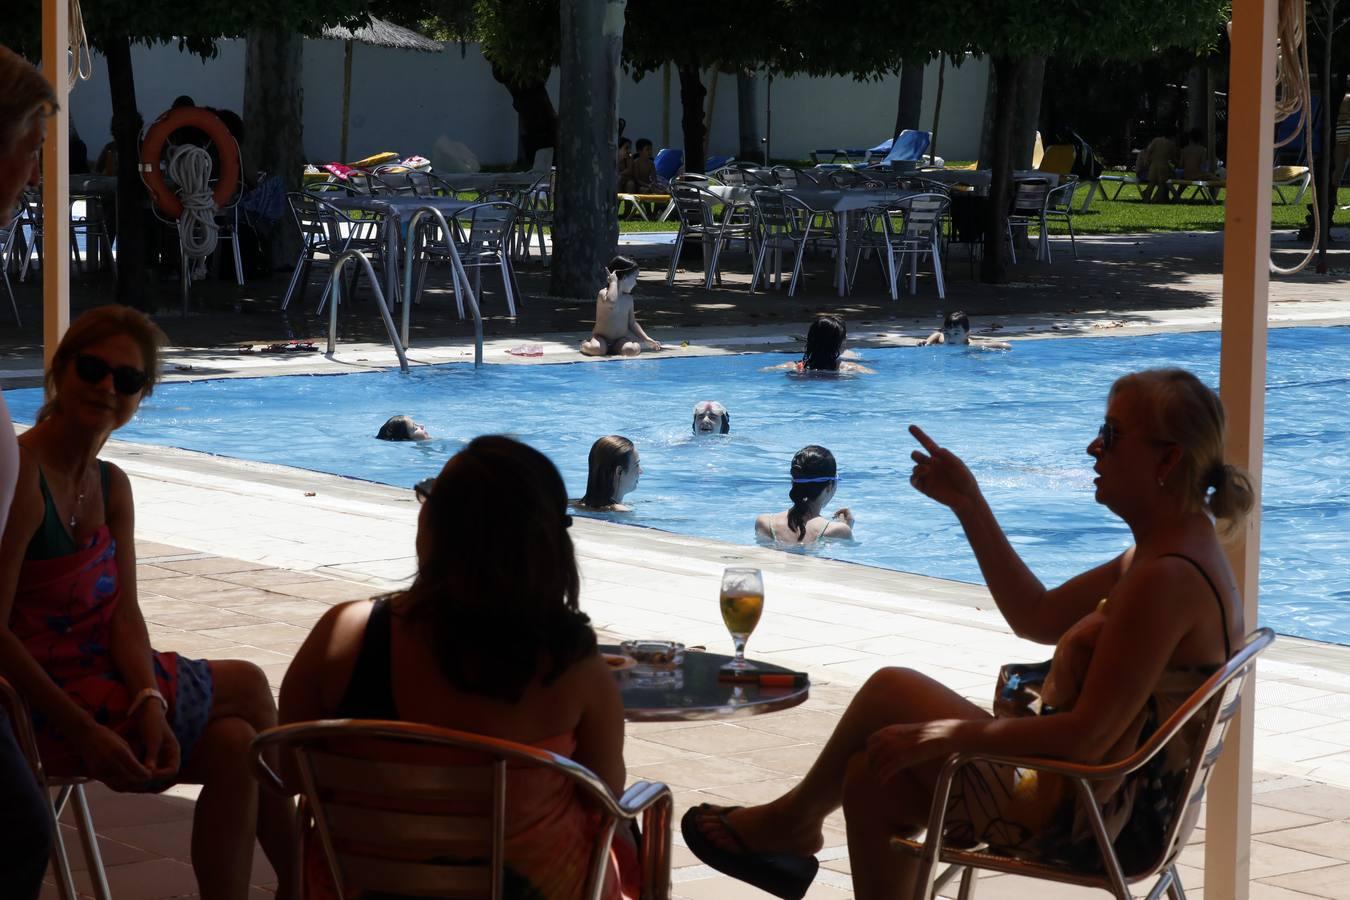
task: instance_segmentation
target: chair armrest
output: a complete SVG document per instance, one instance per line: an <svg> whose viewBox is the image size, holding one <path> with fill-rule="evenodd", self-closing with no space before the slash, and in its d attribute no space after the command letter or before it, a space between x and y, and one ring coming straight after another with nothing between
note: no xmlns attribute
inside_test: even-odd
<svg viewBox="0 0 1350 900"><path fill-rule="evenodd" d="M668 786L660 782L639 781L628 787L616 803L623 815L632 818L646 811L664 798L672 796Z"/></svg>

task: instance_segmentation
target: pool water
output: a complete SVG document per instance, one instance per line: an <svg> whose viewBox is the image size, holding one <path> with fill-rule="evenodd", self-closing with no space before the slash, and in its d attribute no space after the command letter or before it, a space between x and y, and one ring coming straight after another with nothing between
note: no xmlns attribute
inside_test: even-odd
<svg viewBox="0 0 1350 900"><path fill-rule="evenodd" d="M877 374L839 379L797 379L763 368L789 358L779 354L629 360L569 365L471 367L463 364L351 375L234 379L162 385L118 437L408 486L437 471L446 459L476 434L511 433L541 449L558 464L574 497L584 492L587 450L596 436L618 432L637 442L644 472L628 513L608 518L740 544L753 543L756 514L787 509L789 459L806 443L829 446L839 462L841 480L833 507L850 506L856 517L854 542L829 544L814 552L838 559L969 582L982 581L974 559L951 512L918 494L908 485L911 422L965 458L1014 544L1048 585L1115 555L1130 542L1126 527L1093 501L1091 458L1084 452L1102 420L1106 390L1118 375L1149 366L1181 364L1216 386L1219 339L1215 332L1138 337L1028 341L1005 353L934 347L866 350L863 359ZM1350 428L1340 403L1350 382L1350 328L1302 328L1271 331L1262 546L1262 623L1285 633L1344 643L1350 641ZM718 399L731 410L731 435L696 438L689 433L693 403ZM435 439L421 444L380 442L372 437L388 415L406 413L425 424ZM32 390L6 393L16 421L31 420L41 396Z"/></svg>

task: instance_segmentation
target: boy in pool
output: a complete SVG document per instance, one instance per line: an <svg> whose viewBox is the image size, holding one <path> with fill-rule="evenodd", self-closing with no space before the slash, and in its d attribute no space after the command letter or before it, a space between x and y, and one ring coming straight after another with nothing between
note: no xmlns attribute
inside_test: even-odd
<svg viewBox="0 0 1350 900"><path fill-rule="evenodd" d="M923 341L919 342L919 346L930 346L940 344L956 346L969 346L986 350L1012 350L1012 345L1007 342L990 340L982 338L972 339L970 332L971 328L969 319L964 312L956 311L945 315L941 330L933 333Z"/></svg>
<svg viewBox="0 0 1350 900"><path fill-rule="evenodd" d="M730 430L730 416L724 405L719 402L705 400L695 404L693 411L692 430L695 435L708 434L728 434Z"/></svg>
<svg viewBox="0 0 1350 900"><path fill-rule="evenodd" d="M615 256L607 272L607 284L597 295L595 326L592 336L582 343L580 349L583 354L589 356L622 355L629 358L639 355L644 344L650 350L659 351L663 346L647 334L636 320L632 291L637 281L639 268L636 262L626 257Z"/></svg>

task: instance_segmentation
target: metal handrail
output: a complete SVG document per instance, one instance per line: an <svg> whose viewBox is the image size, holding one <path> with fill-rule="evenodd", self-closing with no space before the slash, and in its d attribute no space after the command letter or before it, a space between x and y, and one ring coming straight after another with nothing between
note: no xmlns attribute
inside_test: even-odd
<svg viewBox="0 0 1350 900"><path fill-rule="evenodd" d="M401 333L405 347L409 339L410 314L413 297L412 284L416 229L423 216L430 215L434 218L445 236L445 243L451 262L454 287L459 297L466 298L474 319L475 341L475 351L474 364L475 368L481 367L483 355L483 326L477 298L471 289L453 238L453 232L442 213L433 206L419 207L409 219L407 251L404 255L404 287L402 300Z"/></svg>
<svg viewBox="0 0 1350 900"><path fill-rule="evenodd" d="M341 254L334 262L329 281L329 290L333 291L330 307L330 324L326 355L331 357L335 351L338 309L341 286L341 273L348 261L355 258L361 261L369 282L375 294L381 315L399 361L401 371L407 373L409 369L404 347L398 336L383 293L368 257L360 250L352 249Z"/></svg>

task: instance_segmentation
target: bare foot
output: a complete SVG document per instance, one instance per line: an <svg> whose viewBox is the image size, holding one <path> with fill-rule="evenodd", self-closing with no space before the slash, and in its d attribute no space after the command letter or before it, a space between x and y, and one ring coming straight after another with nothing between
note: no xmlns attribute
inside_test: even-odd
<svg viewBox="0 0 1350 900"><path fill-rule="evenodd" d="M746 848L755 853L781 853L802 856L812 856L822 849L824 841L820 822L796 822L787 811L778 809L776 801L769 804L741 808L726 813L726 824L719 816L724 807L706 807L699 819L699 830L717 846L734 853L745 852Z"/></svg>

